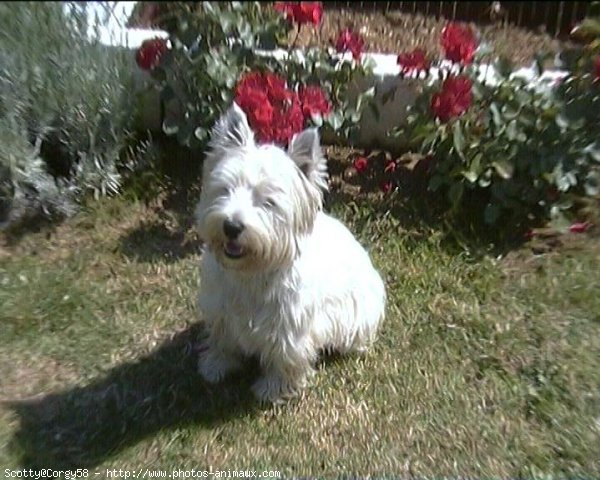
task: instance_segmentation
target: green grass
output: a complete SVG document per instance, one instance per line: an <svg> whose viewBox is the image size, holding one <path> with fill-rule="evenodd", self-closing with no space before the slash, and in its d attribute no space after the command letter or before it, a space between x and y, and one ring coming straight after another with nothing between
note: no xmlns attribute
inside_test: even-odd
<svg viewBox="0 0 600 480"><path fill-rule="evenodd" d="M259 406L252 398L248 387L258 373L255 364L218 386L206 386L195 372L194 342L200 334L194 303L198 285L198 254L193 241L185 245L176 220L162 209L120 199L103 200L54 230L30 234L0 252L0 464L6 467L89 468L102 473L105 468L155 469L192 468L278 470L284 475L334 476L354 475L517 477L600 476L600 295L600 241L583 235L559 250L535 257L526 247L503 258L471 255L446 243L442 234L431 229L402 231L401 222L363 206L334 206L335 215L344 219L367 247L386 281L389 299L387 317L377 344L369 355L324 359L312 387L299 399L278 407Z"/></svg>

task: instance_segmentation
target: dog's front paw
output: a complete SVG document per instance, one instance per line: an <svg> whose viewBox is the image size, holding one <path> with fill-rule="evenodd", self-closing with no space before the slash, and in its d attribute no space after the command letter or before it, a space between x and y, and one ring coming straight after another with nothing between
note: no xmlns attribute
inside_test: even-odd
<svg viewBox="0 0 600 480"><path fill-rule="evenodd" d="M198 365L198 369L204 380L210 383L215 383L219 382L230 372L240 367L240 363L237 359L227 356L220 352L209 348L208 350L200 354Z"/></svg>
<svg viewBox="0 0 600 480"><path fill-rule="evenodd" d="M306 383L303 379L296 381L291 381L279 375L273 374L268 374L259 378L252 386L252 390L256 398L262 402L280 404L293 397L297 396Z"/></svg>

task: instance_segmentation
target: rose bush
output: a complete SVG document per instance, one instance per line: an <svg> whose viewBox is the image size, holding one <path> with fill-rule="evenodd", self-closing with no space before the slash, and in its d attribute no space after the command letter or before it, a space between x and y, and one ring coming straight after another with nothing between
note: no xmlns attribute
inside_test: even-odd
<svg viewBox="0 0 600 480"><path fill-rule="evenodd" d="M171 49L164 51L153 44L146 46L147 54L140 53L142 68L149 67L150 73L158 83L166 113L162 129L168 134L176 135L180 143L191 148L203 148L208 138L211 127L235 98L249 116L249 120L260 141L271 141L284 145L298 129L311 125L319 126L334 137L347 137L360 120L362 112L373 96L373 90L359 91L351 97L350 92L357 89L357 78L368 74L370 67L365 63L341 58L328 50L310 49L301 52L288 48L286 41L291 28L319 24L323 15L321 2L277 2L273 5L256 2L203 2L196 4L183 3L169 4L170 17L163 20L169 27ZM152 59L159 57L157 65Z"/></svg>
<svg viewBox="0 0 600 480"><path fill-rule="evenodd" d="M486 48L478 49L476 35L467 27L451 23L443 30L441 39L445 60L434 62L436 69L429 68L426 82L418 83L419 94L413 106L409 107L406 124L395 129L392 134L402 137L410 148L418 151L428 158L429 190L445 190L453 213L460 214L466 197L477 198L476 205L481 205L482 217L487 223L509 225L515 229L535 219L551 219L566 230L571 222L568 213L578 197L585 195L597 196L600 190L600 85L597 79L600 42L564 51L556 60L557 66L565 71L565 78L537 85L513 73L513 68L506 60L499 58L490 66L481 66L480 59ZM428 60L420 57L416 63L409 54L400 54L401 77L410 72L413 64L427 64ZM540 55L534 66L538 75L542 75L545 56Z"/></svg>

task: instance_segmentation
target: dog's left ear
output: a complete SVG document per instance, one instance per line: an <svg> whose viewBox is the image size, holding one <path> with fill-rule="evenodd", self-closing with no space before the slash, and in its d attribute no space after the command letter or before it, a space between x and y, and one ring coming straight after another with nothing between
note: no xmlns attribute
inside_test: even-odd
<svg viewBox="0 0 600 480"><path fill-rule="evenodd" d="M288 147L288 154L300 169L311 182L318 187L327 190L327 180L328 176L327 171L326 160L322 153L319 136L317 128L309 128L298 134L293 137Z"/></svg>
<svg viewBox="0 0 600 480"><path fill-rule="evenodd" d="M247 119L246 115L240 107L234 102L232 105L217 122L213 129L210 145L213 149L228 149L238 147L242 147L254 142L254 136Z"/></svg>

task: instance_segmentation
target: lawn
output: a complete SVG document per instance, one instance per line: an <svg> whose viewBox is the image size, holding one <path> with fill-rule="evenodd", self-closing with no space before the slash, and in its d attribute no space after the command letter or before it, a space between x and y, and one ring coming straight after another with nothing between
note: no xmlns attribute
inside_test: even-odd
<svg viewBox="0 0 600 480"><path fill-rule="evenodd" d="M538 244L527 243L500 256L449 241L443 230L390 213L385 202L368 202L362 194L347 202L333 195L327 205L369 249L386 282L389 300L387 317L375 347L368 355L322 359L312 386L300 398L282 406L260 406L253 399L248 388L258 372L255 364L218 386L205 385L196 372L195 340L202 334L195 309L200 248L196 237L190 232L186 212L173 210L162 194L152 201L132 200L131 195L90 203L74 218L6 242L0 251L0 465L6 467L87 468L104 475L105 469L225 469L278 470L285 476L329 476L354 475L517 477L600 476L600 295L600 240L592 234L571 234Z"/></svg>

